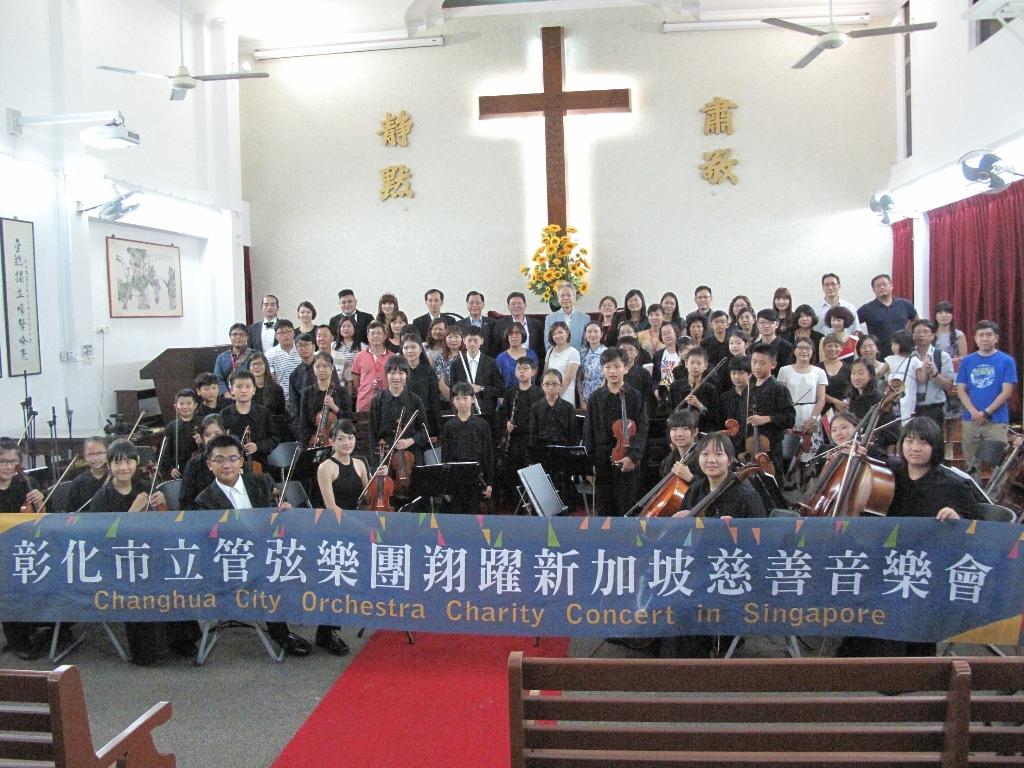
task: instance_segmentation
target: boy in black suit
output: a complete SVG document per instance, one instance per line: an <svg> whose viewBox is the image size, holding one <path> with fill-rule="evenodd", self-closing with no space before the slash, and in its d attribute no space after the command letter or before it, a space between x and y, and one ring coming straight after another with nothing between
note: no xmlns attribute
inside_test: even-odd
<svg viewBox="0 0 1024 768"><path fill-rule="evenodd" d="M266 474L241 473L244 454L242 445L238 439L230 435L222 435L213 438L206 446L206 458L208 467L215 477L214 481L196 497L195 504L198 509L216 510L237 509L256 509L273 507L290 508L289 503L282 501L279 506L272 499L273 480ZM306 656L311 652L312 646L307 640L290 632L287 624L282 622L267 622L268 635L289 655Z"/></svg>
<svg viewBox="0 0 1024 768"><path fill-rule="evenodd" d="M484 340L481 330L472 326L465 332L464 341L467 352L458 360L454 360L451 369L452 390L457 383L470 383L480 414L495 414L497 401L503 392L503 380L494 359L481 351Z"/></svg>

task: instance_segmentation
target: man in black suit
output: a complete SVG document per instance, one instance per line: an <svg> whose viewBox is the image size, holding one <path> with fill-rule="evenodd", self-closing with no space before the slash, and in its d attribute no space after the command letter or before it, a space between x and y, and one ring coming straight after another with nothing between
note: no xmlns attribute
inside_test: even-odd
<svg viewBox="0 0 1024 768"><path fill-rule="evenodd" d="M276 345L275 327L278 316L279 306L279 299L275 296L269 294L263 297L262 306L263 320L252 324L248 327L249 339L249 348L266 353Z"/></svg>
<svg viewBox="0 0 1024 768"><path fill-rule="evenodd" d="M239 509L256 509L273 507L290 508L288 503L275 504L272 497L273 482L268 474L240 474L244 455L241 443L234 436L220 435L212 439L206 446L207 465L216 479L196 497L195 504L198 509L216 510ZM306 639L292 633L285 622L267 622L268 635L289 655L308 656L313 647Z"/></svg>
<svg viewBox="0 0 1024 768"><path fill-rule="evenodd" d="M424 299L428 312L411 321L419 333L421 341L428 342L429 328L436 319L443 318L449 324L458 322L460 318L450 313L442 312L442 308L445 297L443 291L433 287L424 294Z"/></svg>
<svg viewBox="0 0 1024 768"><path fill-rule="evenodd" d="M452 387L459 382L466 382L472 385L477 403L482 414L494 414L497 409L497 401L504 391L504 383L494 358L482 352L483 337L480 328L470 327L465 332L464 341L467 352L461 356L461 360L454 360L451 369L451 377Z"/></svg>
<svg viewBox="0 0 1024 768"><path fill-rule="evenodd" d="M497 355L495 340L495 320L483 314L485 301L483 294L477 291L470 291L466 297L468 316L457 323L465 336L471 327L479 330L482 340L482 351L487 355L493 358Z"/></svg>
<svg viewBox="0 0 1024 768"><path fill-rule="evenodd" d="M527 317L526 312L526 299L523 293L517 291L509 294L507 298L507 305L510 313L509 317L504 318L497 324L495 340L497 349L496 353L508 349L507 334L508 328L514 321L523 325L527 332L527 336L523 341L523 346L533 351L537 356L539 372L544 370L545 348L545 340L543 330L543 323L539 319Z"/></svg>
<svg viewBox="0 0 1024 768"><path fill-rule="evenodd" d="M340 312L330 318L329 325L333 333L337 336L338 330L338 323L344 318L349 318L353 320L356 331L356 341L365 344L367 327L374 319L372 315L357 309L357 299L352 289L345 288L338 292Z"/></svg>

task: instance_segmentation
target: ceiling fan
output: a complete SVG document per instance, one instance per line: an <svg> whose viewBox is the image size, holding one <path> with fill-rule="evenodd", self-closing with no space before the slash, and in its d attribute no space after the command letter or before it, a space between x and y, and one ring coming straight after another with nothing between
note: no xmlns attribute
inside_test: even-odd
<svg viewBox="0 0 1024 768"><path fill-rule="evenodd" d="M778 18L761 19L764 23L818 37L814 47L791 68L804 68L825 50L838 48L845 44L849 38L857 38L906 33L932 29L937 26L937 22L930 22L897 26L869 28L843 33L834 22L833 1L829 0L829 23L826 29L819 29Z"/></svg>
<svg viewBox="0 0 1024 768"><path fill-rule="evenodd" d="M171 88L170 100L175 101L184 100L189 90L194 88L200 81L214 81L265 78L269 77L269 73L240 72L220 74L198 75L192 75L184 63L183 26L183 21L181 0L177 2L179 26L179 67L174 75L162 75L126 68L103 65L96 67L100 70L118 73L156 78L169 81Z"/></svg>

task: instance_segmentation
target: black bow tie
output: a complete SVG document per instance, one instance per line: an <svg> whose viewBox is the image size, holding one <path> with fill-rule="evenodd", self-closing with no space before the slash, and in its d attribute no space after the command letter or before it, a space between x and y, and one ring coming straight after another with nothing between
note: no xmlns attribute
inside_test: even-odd
<svg viewBox="0 0 1024 768"><path fill-rule="evenodd" d="M271 328L275 325L275 321L265 321L263 325L267 328Z"/></svg>

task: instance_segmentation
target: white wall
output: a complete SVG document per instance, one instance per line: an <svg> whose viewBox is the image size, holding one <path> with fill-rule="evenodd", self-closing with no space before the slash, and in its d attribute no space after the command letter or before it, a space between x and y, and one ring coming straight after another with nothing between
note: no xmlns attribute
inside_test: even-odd
<svg viewBox="0 0 1024 768"><path fill-rule="evenodd" d="M422 290L437 283L449 293L451 309L463 310L462 297L470 287L484 291L492 308L502 308L506 292L526 287L517 269L533 251L545 222L543 124L541 118L477 120L478 95L537 91L541 88L540 26L566 26L566 86L574 89L630 87L632 114L572 116L566 120L569 174L569 218L595 257L587 309L605 292L620 297L633 285L658 298L662 290L675 289L686 304L696 283L711 283L720 306L734 293L749 293L756 304L766 306L776 286L788 285L799 302L818 299L822 271L840 271L847 299L869 300L869 278L891 266L891 235L865 207L870 191L884 185L894 158L893 51L888 41L865 39L823 56L805 71L789 69L807 50L807 38L777 30L662 35L658 11L644 8L455 20L434 31L446 35L445 47L263 62L272 76L266 88L241 93L244 198L251 202L255 294L277 292L288 314L301 299L310 299L328 315L340 287L353 286L367 310L384 290L395 290L411 314L420 314ZM698 176L702 150L733 146L740 184L711 187ZM704 137L700 107L717 95L738 102L733 137ZM400 162L413 169L414 200L379 202L379 169ZM408 110L415 122L409 149L384 148L375 134L386 111Z"/></svg>
<svg viewBox="0 0 1024 768"><path fill-rule="evenodd" d="M244 203L240 201L237 143L237 84L215 84L192 93L184 103L168 101L168 86L157 80L95 71L100 63L168 73L178 64L175 5L161 0L45 1L4 3L4 24L0 26L0 109L12 107L27 115L122 109L130 126L142 135L142 146L131 150L105 151L86 148L77 139L81 126L26 128L22 137L0 136L0 215L35 221L43 374L28 379L43 434L51 405L58 406L61 425L65 395L75 412L75 433L94 432L114 409L113 389L147 385L138 379L138 369L166 347L222 343L229 323L243 315L241 248L247 239ZM108 234L182 245L185 315L181 320L110 320L107 301L104 236ZM230 30L186 17L186 59L194 72L224 71L235 66L237 43ZM115 226L75 212L112 198L112 179L147 192L141 209ZM21 434L22 382L0 378L0 433ZM83 345L93 345L97 355L91 360L82 356ZM112 330L105 338L95 330L106 325ZM61 362L62 351L73 359Z"/></svg>

